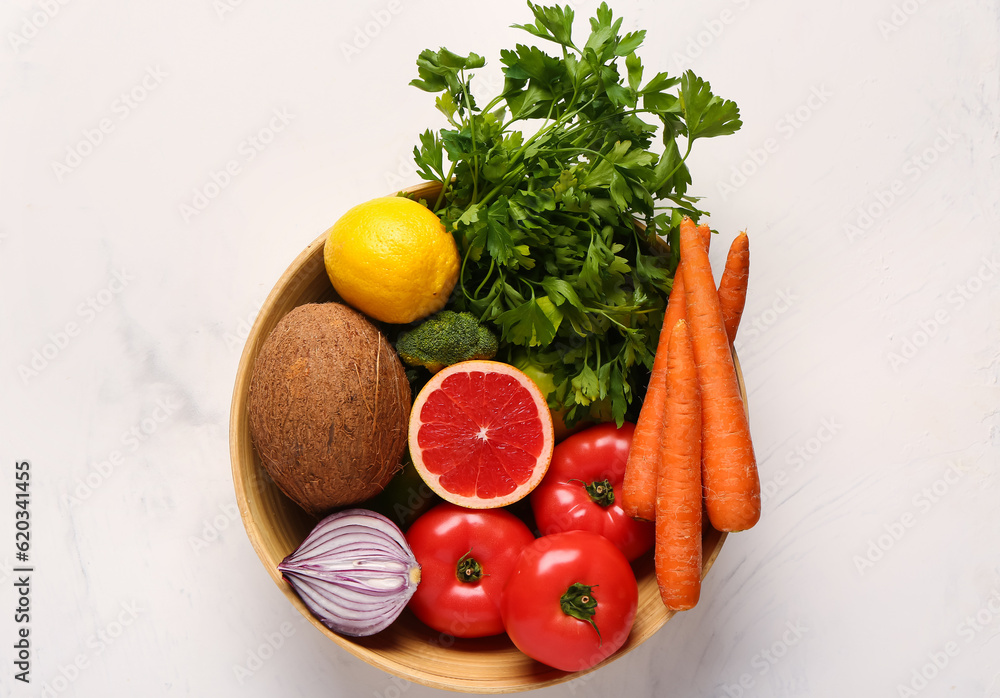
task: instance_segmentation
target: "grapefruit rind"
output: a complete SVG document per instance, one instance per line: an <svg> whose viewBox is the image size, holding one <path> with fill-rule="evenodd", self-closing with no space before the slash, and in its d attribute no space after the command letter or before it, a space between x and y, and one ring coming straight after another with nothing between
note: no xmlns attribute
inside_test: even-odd
<svg viewBox="0 0 1000 698"><path fill-rule="evenodd" d="M510 505L526 497L543 479L551 461L554 445L554 432L551 414L545 398L532 379L515 367L501 362L484 360L471 360L452 365L436 373L421 390L414 401L411 409L408 435L411 458L418 473L432 491L446 501L471 509L490 509ZM497 373L513 377L529 394L535 406L541 427L542 443L530 477L509 493L494 497L464 496L445 488L440 478L448 473L436 474L426 464L418 439L421 429L425 424L421 418L422 409L429 397L437 392L448 377L458 374L471 372Z"/></svg>

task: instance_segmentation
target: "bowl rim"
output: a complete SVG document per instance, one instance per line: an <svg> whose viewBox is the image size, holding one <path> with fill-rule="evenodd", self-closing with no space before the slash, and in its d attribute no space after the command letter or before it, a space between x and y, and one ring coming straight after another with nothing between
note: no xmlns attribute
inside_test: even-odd
<svg viewBox="0 0 1000 698"><path fill-rule="evenodd" d="M272 288L258 312L247 338L238 364L230 410L229 437L231 468L238 508L244 528L256 554L281 592L310 623L338 645L367 663L395 676L427 686L451 691L473 693L511 693L556 685L595 671L630 652L655 634L676 613L663 607L662 619L653 619L653 628L643 637L635 639L631 633L627 643L611 656L586 671L566 672L554 669L531 675L538 681L498 685L414 670L396 663L354 638L340 636L322 624L309 610L272 564L257 517L259 502L254 501L249 485L256 474L251 464L244 464L244 456L249 439L248 390L253 364L262 344L280 318L275 316L279 300L290 293L301 292L309 283L303 277L312 278L325 267L322 252L329 230L322 233L297 255ZM716 561L728 534L712 530L717 539L711 549L705 549L702 573L703 580ZM392 193L427 199L437 194L440 182L424 182ZM731 348L741 396L749 416L745 384L736 350Z"/></svg>

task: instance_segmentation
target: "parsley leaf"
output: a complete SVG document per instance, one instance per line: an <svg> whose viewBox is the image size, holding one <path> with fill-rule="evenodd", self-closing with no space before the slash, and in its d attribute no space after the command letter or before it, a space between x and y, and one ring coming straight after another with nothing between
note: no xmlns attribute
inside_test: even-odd
<svg viewBox="0 0 1000 698"><path fill-rule="evenodd" d="M562 319L562 314L548 297L532 298L531 299L501 314L495 321L501 327L503 339L514 344L529 347L548 346L554 339Z"/></svg>
<svg viewBox="0 0 1000 698"><path fill-rule="evenodd" d="M725 100L712 94L709 83L696 76L692 71L688 70L683 75L681 81L680 99L688 131L688 136L691 141L697 138L732 134L742 126L737 105L733 101Z"/></svg>

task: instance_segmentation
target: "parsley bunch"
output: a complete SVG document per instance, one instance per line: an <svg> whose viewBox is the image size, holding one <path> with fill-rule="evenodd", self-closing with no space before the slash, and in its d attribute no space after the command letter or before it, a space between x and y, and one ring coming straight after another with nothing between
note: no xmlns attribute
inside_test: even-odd
<svg viewBox="0 0 1000 698"><path fill-rule="evenodd" d="M565 410L568 425L591 415L623 421L638 405L648 377L677 260L674 252L656 240L658 234L675 241L682 215L698 218L697 198L687 195L690 175L685 162L696 139L734 133L741 125L737 104L713 95L709 84L688 71L678 78L659 71L643 84L644 67L636 53L644 39L644 30L620 34L621 22L604 3L590 20L590 35L581 46L572 39L573 9L529 3L535 24L513 25L556 46L557 56L521 43L500 53L505 82L501 93L481 108L472 96L472 71L485 65L484 58L473 53L463 57L446 49L422 51L417 60L419 77L410 84L437 95L435 104L448 121L448 128L421 133L414 155L421 178L443 182L442 193L431 206L454 235L462 255L461 279L449 307L470 312L497 329L502 344L498 359L551 374L555 387L548 396L550 407ZM658 135L663 149L652 149Z"/></svg>

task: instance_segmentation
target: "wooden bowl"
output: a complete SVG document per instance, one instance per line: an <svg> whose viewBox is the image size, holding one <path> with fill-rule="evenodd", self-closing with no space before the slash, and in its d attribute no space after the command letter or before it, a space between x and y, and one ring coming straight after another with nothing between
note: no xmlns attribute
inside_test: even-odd
<svg viewBox="0 0 1000 698"><path fill-rule="evenodd" d="M269 477L252 445L248 417L248 395L252 368L262 344L277 323L290 310L302 304L338 300L324 267L325 232L308 246L286 270L268 296L252 328L239 363L231 409L230 445L233 474L238 505L249 539L272 579L294 606L328 638L362 660L402 678L436 688L473 693L509 693L562 683L588 672L562 672L524 656L505 635L476 639L459 639L431 630L407 610L387 630L367 638L342 637L323 626L311 613L279 573L276 566L301 543L317 521L286 497ZM620 650L590 671L612 662L650 638L674 614L661 603L653 571L652 555L644 556L633 564L639 586L639 605L631 635ZM726 535L706 526L703 539L704 549L703 575L708 572L720 552ZM430 199L439 193L439 183L426 183L406 190L420 198ZM737 374L745 405L746 395L737 359Z"/></svg>

